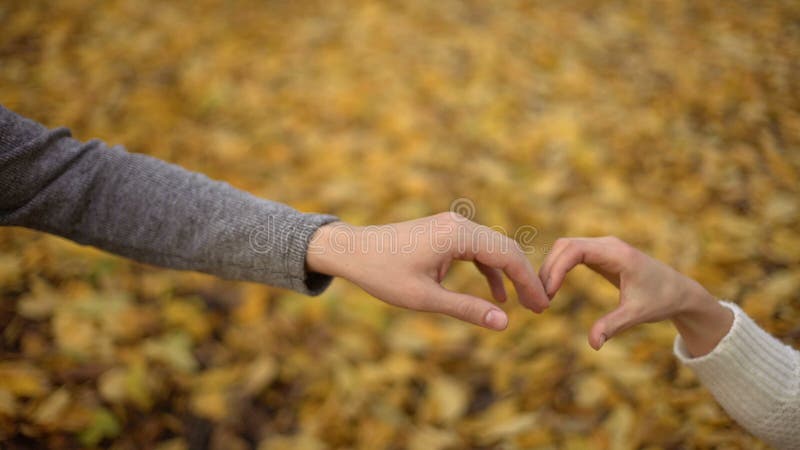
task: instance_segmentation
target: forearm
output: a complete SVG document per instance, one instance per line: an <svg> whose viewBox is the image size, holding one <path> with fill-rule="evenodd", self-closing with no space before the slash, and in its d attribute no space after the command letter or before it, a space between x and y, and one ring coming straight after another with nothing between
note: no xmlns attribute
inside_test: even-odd
<svg viewBox="0 0 800 450"><path fill-rule="evenodd" d="M24 226L52 233L144 262L167 267L201 271L227 278L256 281L315 294L327 285L330 278L306 273L305 258L309 240L318 227L336 219L331 216L300 213L285 205L261 199L204 176L144 155L128 153L120 147L109 147L97 140L84 144L70 138L66 129L49 130L0 107L0 224Z"/></svg>

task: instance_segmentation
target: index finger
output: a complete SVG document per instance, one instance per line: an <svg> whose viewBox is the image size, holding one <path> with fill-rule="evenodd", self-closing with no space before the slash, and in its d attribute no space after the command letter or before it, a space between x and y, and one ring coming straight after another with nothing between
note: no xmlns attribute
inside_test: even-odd
<svg viewBox="0 0 800 450"><path fill-rule="evenodd" d="M490 267L501 269L513 283L521 304L537 312L541 312L549 306L549 299L541 282L530 262L516 241L496 231L482 225L475 225L470 232L474 234L466 241L472 243L471 248L461 253L459 259L473 260Z"/></svg>
<svg viewBox="0 0 800 450"><path fill-rule="evenodd" d="M614 238L571 238L566 240L563 250L548 263L549 270L543 274L547 280L545 288L547 293L551 296L559 289L565 278L567 273L579 264L584 264L594 271L599 273L611 282L618 286L619 274L622 269L621 261L625 257Z"/></svg>

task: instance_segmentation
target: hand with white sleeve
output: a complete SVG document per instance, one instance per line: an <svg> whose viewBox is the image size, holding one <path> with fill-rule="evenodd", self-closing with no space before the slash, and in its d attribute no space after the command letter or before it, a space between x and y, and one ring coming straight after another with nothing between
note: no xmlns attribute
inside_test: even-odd
<svg viewBox="0 0 800 450"><path fill-rule="evenodd" d="M619 306L596 321L590 330L589 343L597 350L609 339L632 327L643 323L671 320L680 334L673 345L676 356L695 373L729 415L750 432L779 449L800 449L800 374L800 352L781 342L762 329L736 304L718 301L697 282L614 237L559 239L541 267L540 277L551 299L562 285L568 272L577 265L584 264L618 287L620 292Z"/></svg>
<svg viewBox="0 0 800 450"><path fill-rule="evenodd" d="M562 285L568 272L579 264L583 264L603 276L620 290L619 306L595 322L589 333L589 342L593 348L598 349L608 340L629 328L644 323L671 320L683 338L692 355L699 356L710 352L731 327L733 316L729 310L719 304L713 296L697 282L663 263L652 258L630 245L615 237L595 238L564 238L557 240L538 273L551 299Z"/></svg>

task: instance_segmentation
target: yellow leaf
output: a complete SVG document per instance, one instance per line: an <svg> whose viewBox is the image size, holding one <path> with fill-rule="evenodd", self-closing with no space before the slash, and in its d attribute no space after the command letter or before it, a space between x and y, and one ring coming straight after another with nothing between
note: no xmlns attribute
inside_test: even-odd
<svg viewBox="0 0 800 450"><path fill-rule="evenodd" d="M49 391L50 384L44 371L25 362L0 362L0 385L5 390L18 397L40 397Z"/></svg>

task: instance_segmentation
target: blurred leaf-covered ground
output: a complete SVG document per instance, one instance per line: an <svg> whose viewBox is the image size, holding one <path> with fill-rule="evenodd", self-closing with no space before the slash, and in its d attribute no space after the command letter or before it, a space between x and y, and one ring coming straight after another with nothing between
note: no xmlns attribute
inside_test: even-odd
<svg viewBox="0 0 800 450"><path fill-rule="evenodd" d="M738 302L767 330L800 347L800 3L794 1L423 1L73 1L0 3L0 103L50 126L69 126L79 139L99 138L188 167L306 211L330 212L359 225L404 220L446 210L454 199L467 198L475 204L478 221L510 230L531 224L539 230L531 260L538 265L552 240L561 235L619 235L697 278L718 295ZM615 303L615 290L585 270L574 274L550 311L538 317L510 302L510 329L498 334L441 317L389 308L339 279L321 298L307 298L277 289L144 266L22 228L0 230L0 448L100 446L115 448L314 449L761 448L761 444L731 421L670 351L675 332L667 323L639 327L594 353L585 342L589 324ZM447 284L489 297L482 279L471 267L456 267Z"/></svg>

